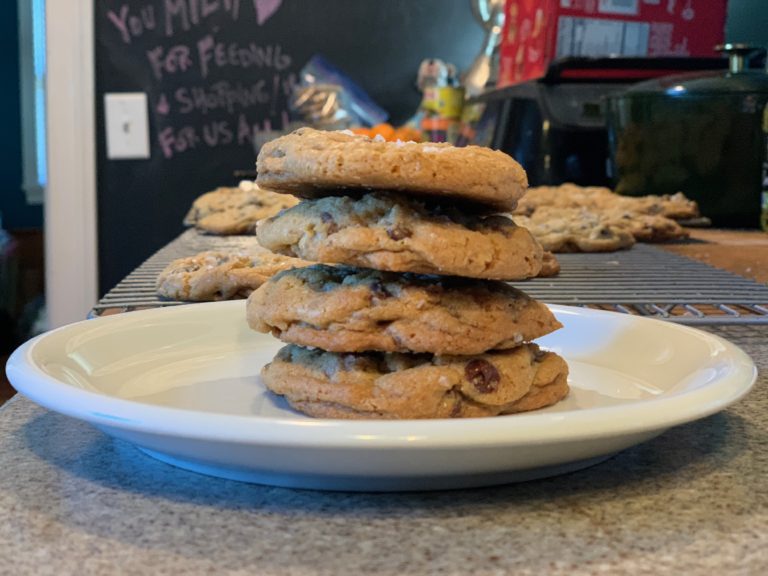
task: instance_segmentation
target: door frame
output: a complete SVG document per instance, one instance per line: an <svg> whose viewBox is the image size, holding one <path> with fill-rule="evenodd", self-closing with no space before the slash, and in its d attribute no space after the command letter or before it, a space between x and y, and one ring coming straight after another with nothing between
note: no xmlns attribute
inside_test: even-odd
<svg viewBox="0 0 768 576"><path fill-rule="evenodd" d="M47 73L46 96L48 180L44 201L46 308L49 328L53 328L85 318L98 299L98 273L95 118L93 0L45 0Z"/></svg>

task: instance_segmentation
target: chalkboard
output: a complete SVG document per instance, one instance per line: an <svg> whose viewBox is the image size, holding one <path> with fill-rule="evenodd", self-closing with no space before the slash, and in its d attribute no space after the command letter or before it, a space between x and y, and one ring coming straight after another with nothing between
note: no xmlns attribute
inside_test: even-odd
<svg viewBox="0 0 768 576"><path fill-rule="evenodd" d="M321 54L355 80L389 114L392 122L401 123L415 111L420 99L414 80L422 58L442 58L465 70L482 46L483 31L473 17L468 0L101 0L95 2L95 43L99 272L100 293L105 293L135 267L182 231L182 219L193 199L216 186L237 184L236 170L253 170L258 139L283 128L287 117L287 98L301 68L315 54ZM144 92L148 95L151 157L145 160L109 160L106 156L103 95L116 92Z"/></svg>

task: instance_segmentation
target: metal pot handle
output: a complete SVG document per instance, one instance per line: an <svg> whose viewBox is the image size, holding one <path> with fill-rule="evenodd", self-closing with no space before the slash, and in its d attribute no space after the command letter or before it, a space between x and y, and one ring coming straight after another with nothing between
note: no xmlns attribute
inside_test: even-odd
<svg viewBox="0 0 768 576"><path fill-rule="evenodd" d="M734 74L742 72L746 69L746 58L758 52L765 53L765 48L763 48L741 43L726 43L715 46L715 50L726 55L729 60L729 71Z"/></svg>

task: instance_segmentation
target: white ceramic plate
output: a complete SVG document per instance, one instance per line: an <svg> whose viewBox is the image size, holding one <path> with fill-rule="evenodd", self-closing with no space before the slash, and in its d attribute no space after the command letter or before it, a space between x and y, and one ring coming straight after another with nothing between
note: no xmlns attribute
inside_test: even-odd
<svg viewBox="0 0 768 576"><path fill-rule="evenodd" d="M272 337L250 331L244 320L244 301L190 305L128 313L76 323L39 336L18 348L7 363L7 374L17 390L44 407L91 423L106 433L133 443L151 456L180 467L216 476L282 486L346 490L391 490L436 489L486 485L537 478L582 468L659 434L672 426L713 414L747 394L756 377L756 368L747 355L725 340L688 327L623 314L557 306L551 307L565 327L538 342L564 356L570 365L570 397L555 406L537 412L483 419L386 421L315 420L295 413L281 400L265 390L258 373L282 344Z"/></svg>

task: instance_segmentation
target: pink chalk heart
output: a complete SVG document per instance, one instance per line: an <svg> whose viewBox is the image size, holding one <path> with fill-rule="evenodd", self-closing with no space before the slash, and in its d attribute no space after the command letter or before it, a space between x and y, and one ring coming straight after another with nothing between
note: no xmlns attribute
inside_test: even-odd
<svg viewBox="0 0 768 576"><path fill-rule="evenodd" d="M258 25L261 25L273 15L280 7L282 3L282 0L253 0L254 7L256 12Z"/></svg>

